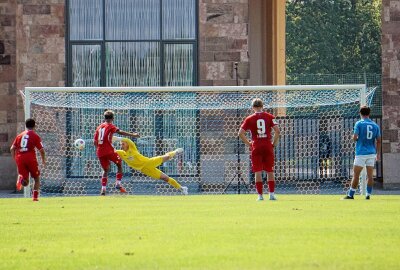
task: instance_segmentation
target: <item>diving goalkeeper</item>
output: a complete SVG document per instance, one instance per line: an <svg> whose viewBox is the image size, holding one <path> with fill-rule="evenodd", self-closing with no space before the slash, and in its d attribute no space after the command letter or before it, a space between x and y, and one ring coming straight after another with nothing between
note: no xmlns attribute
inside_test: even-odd
<svg viewBox="0 0 400 270"><path fill-rule="evenodd" d="M116 150L116 152L120 157L130 167L141 172L146 175L152 178L162 180L168 183L176 189L181 191L184 195L188 195L188 188L179 184L176 180L162 172L157 167L163 163L173 158L175 155L183 152L183 148L179 148L162 156L158 156L150 158L142 155L138 150L135 143L131 139L113 136L113 141L117 141L121 142L121 150Z"/></svg>

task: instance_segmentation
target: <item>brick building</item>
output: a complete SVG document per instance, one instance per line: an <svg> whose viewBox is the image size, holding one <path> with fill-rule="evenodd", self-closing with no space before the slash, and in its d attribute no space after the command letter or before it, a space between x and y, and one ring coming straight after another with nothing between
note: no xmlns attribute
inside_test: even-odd
<svg viewBox="0 0 400 270"><path fill-rule="evenodd" d="M141 31L139 21L135 21L135 9L122 1L115 1L112 6L108 0L5 0L0 2L0 188L12 188L16 177L15 166L9 154L9 148L15 135L23 129L24 114L22 100L18 92L27 86L133 86L130 80L117 70L110 71L107 53L111 50L138 51L156 47L152 60L161 69L171 63L170 47L181 48L184 62L192 67L192 72L180 81L180 85L235 85L233 63L238 61L240 84L256 85L265 84L285 84L285 0L189 0L181 3L176 0L164 0L164 6L156 6L161 2L153 0L142 1L143 9L151 9L153 13L148 17L142 17L142 23L155 24L153 32ZM383 67L384 159L384 183L395 186L400 184L398 166L400 159L399 133L400 125L399 115L400 97L400 56L400 1L392 1L384 0L382 16ZM176 80L158 69L149 79L155 85L177 85ZM137 28L139 34L118 32L122 25ZM91 71L90 81L81 79L80 73ZM170 12L181 12L178 17L183 21L171 20ZM178 6L174 10L168 8L167 3ZM91 59L93 65L89 66L87 59ZM122 59L113 58L116 64ZM117 2L123 5L118 8ZM131 54L126 58L134 58ZM84 14L78 14L83 10Z"/></svg>
<svg viewBox="0 0 400 270"><path fill-rule="evenodd" d="M387 0L383 0L382 11L382 63L383 115L383 159L384 181L384 186L388 187L400 187L400 182L399 178L400 172L399 166L400 162L400 1Z"/></svg>

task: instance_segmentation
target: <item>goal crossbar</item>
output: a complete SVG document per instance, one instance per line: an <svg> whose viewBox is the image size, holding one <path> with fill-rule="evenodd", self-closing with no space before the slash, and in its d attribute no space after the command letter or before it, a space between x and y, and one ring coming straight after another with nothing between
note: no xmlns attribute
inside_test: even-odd
<svg viewBox="0 0 400 270"><path fill-rule="evenodd" d="M25 87L25 92L91 92L216 92L214 91L223 92L250 91L268 91L307 90L316 90L349 89L358 89L361 91L366 90L366 84L344 84L342 85L278 85L256 86L200 86L158 87Z"/></svg>

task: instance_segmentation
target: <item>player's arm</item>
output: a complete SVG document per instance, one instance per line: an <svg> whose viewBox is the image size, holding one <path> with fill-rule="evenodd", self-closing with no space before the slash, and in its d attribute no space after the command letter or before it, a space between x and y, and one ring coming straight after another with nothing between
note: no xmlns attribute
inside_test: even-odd
<svg viewBox="0 0 400 270"><path fill-rule="evenodd" d="M271 128L274 130L273 145L275 148L278 145L280 137L280 131L278 125L275 125Z"/></svg>
<svg viewBox="0 0 400 270"><path fill-rule="evenodd" d="M380 129L378 126L376 141L376 154L377 152L376 160L378 161L380 160L381 152L381 136Z"/></svg>
<svg viewBox="0 0 400 270"><path fill-rule="evenodd" d="M377 137L376 142L376 150L377 154L376 159L378 161L380 160L381 150L381 137Z"/></svg>
<svg viewBox="0 0 400 270"><path fill-rule="evenodd" d="M41 156L43 166L47 165L46 164L46 154L44 148L41 148L39 151L39 152Z"/></svg>
<svg viewBox="0 0 400 270"><path fill-rule="evenodd" d="M246 131L242 128L241 127L238 133L239 138L248 146L251 147L251 140L250 142L246 136Z"/></svg>
<svg viewBox="0 0 400 270"><path fill-rule="evenodd" d="M140 137L140 135L136 132L133 133L124 131L122 130L117 130L116 133L117 133L124 136L128 136L136 138Z"/></svg>
<svg viewBox="0 0 400 270"><path fill-rule="evenodd" d="M35 146L39 151L42 161L42 163L45 167L46 163L46 154L41 140L39 136L36 136L35 142Z"/></svg>
<svg viewBox="0 0 400 270"><path fill-rule="evenodd" d="M98 131L97 129L94 135L94 146L97 147L98 147Z"/></svg>
<svg viewBox="0 0 400 270"><path fill-rule="evenodd" d="M353 137L353 141L357 141L359 136L359 131L358 122L357 122L354 127Z"/></svg>
<svg viewBox="0 0 400 270"><path fill-rule="evenodd" d="M15 159L16 153L16 148L13 144L10 149L11 155L13 159Z"/></svg>
<svg viewBox="0 0 400 270"><path fill-rule="evenodd" d="M14 139L16 140L14 140L12 145L10 149L11 155L14 160L15 160L16 156L17 146L17 138Z"/></svg>

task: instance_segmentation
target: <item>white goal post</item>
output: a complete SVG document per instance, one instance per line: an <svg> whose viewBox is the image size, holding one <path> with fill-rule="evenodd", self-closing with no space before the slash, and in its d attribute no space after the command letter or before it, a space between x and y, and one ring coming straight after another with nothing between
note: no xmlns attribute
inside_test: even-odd
<svg viewBox="0 0 400 270"><path fill-rule="evenodd" d="M354 157L354 147L351 137L353 127L358 118L359 107L369 103L375 89L362 84L349 85L313 85L245 86L173 87L28 87L24 88L25 104L25 118L34 118L37 123L37 132L41 136L48 155L47 167L41 173L41 194L54 195L80 195L95 194L99 193L101 169L91 141L95 128L102 122L102 112L106 109L113 109L116 114L114 123L123 130L139 132L143 137L136 141L139 149L146 156L160 155L179 147L185 148L183 155L163 165L161 170L188 186L191 193L218 194L223 192L236 193L242 183L238 181L225 190L230 180L236 177L239 168L246 184L254 192L248 149L241 143L237 145L237 133L243 119L251 113L251 99L258 97L264 101L266 109L276 116L281 132L281 141L276 151L275 173L278 193L320 194L344 192L352 176L352 161ZM123 183L130 194L176 194L175 190L164 182L153 180L125 166ZM77 137L87 141L85 149L81 151L74 148L72 144ZM108 183L113 184L114 166ZM30 190L26 187L24 196L29 196ZM240 165L236 160L240 154ZM361 181L361 192L365 181Z"/></svg>

